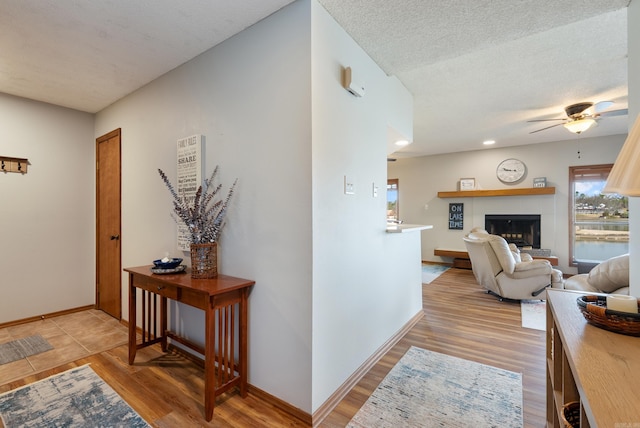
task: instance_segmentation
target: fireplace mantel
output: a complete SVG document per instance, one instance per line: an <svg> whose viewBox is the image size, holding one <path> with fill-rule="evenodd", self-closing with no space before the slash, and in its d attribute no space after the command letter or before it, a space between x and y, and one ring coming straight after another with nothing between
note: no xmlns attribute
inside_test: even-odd
<svg viewBox="0 0 640 428"><path fill-rule="evenodd" d="M438 192L437 195L440 198L453 198L476 197L516 196L523 196L544 195L555 194L555 187L540 187L536 188L513 188L505 189L483 190L455 191L446 191Z"/></svg>

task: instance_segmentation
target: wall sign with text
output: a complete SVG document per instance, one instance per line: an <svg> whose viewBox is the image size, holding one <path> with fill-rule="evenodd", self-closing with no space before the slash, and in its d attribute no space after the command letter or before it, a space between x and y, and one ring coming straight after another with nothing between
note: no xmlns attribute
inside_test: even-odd
<svg viewBox="0 0 640 428"><path fill-rule="evenodd" d="M449 229L456 230L463 230L463 220L464 216L463 212L464 208L464 203L449 203Z"/></svg>
<svg viewBox="0 0 640 428"><path fill-rule="evenodd" d="M192 204L197 190L202 184L202 171L203 167L202 150L202 135L194 135L177 140L177 185L176 189L178 196L186 195L189 204ZM188 229L184 224L178 223L177 248L182 251L190 251L190 242Z"/></svg>

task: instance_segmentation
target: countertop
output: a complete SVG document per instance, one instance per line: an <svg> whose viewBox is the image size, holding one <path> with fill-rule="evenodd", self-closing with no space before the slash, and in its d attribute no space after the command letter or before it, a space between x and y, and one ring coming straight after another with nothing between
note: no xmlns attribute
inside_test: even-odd
<svg viewBox="0 0 640 428"><path fill-rule="evenodd" d="M429 225L407 224L387 224L386 233L402 233L418 231L432 229L434 225Z"/></svg>

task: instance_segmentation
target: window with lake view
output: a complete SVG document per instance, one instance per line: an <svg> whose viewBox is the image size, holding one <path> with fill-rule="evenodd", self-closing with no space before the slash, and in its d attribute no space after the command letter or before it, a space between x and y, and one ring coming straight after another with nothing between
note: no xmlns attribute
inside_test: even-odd
<svg viewBox="0 0 640 428"><path fill-rule="evenodd" d="M628 198L624 196L615 194L603 194L602 191L613 164L574 167L570 167L570 256L572 265L576 265L580 262L600 262L616 256L628 253L629 247Z"/></svg>

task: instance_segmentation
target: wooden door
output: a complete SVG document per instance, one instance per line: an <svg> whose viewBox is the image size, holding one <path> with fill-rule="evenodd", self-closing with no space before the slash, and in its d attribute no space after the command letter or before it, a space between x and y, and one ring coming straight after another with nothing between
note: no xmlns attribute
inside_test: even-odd
<svg viewBox="0 0 640 428"><path fill-rule="evenodd" d="M118 319L121 319L121 189L121 129L116 130L96 139L96 183L97 187L96 196L96 234L96 271L96 307Z"/></svg>

